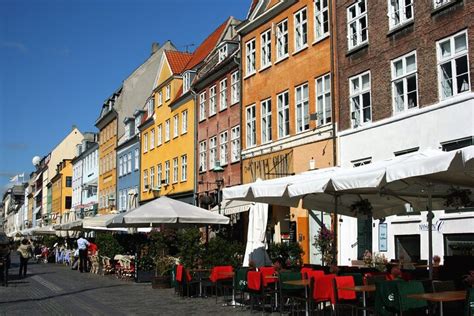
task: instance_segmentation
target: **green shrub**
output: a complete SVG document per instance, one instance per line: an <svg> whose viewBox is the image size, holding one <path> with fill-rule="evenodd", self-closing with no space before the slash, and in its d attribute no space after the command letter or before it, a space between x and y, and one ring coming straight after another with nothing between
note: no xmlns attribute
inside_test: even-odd
<svg viewBox="0 0 474 316"><path fill-rule="evenodd" d="M97 233L96 242L97 245L99 250L100 255L103 255L113 259L116 254L125 254L124 249L117 240L113 234L105 232L106 233Z"/></svg>
<svg viewBox="0 0 474 316"><path fill-rule="evenodd" d="M208 243L202 259L204 266L209 267L220 265L232 265L233 267L237 267L242 265L243 257L245 250L244 246L240 243L230 241L218 236L218 237L210 239Z"/></svg>
<svg viewBox="0 0 474 316"><path fill-rule="evenodd" d="M287 243L283 242L284 243L271 243L267 251L270 258L273 263L279 257L286 265L291 266L297 266L301 265L302 261L302 256L304 252L298 242L291 243Z"/></svg>
<svg viewBox="0 0 474 316"><path fill-rule="evenodd" d="M201 243L201 237L200 232L198 228L186 228L178 231L177 236L177 241L178 255L182 264L189 269L197 268L198 264L198 259L202 258L204 246Z"/></svg>

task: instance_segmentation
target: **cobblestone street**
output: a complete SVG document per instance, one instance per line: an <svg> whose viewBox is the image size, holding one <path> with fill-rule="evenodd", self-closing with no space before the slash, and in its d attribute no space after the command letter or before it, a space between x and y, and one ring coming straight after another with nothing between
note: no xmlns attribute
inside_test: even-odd
<svg viewBox="0 0 474 316"><path fill-rule="evenodd" d="M116 279L112 276L104 276L72 271L68 266L52 264L29 264L27 278L18 279L18 259L13 256L9 287L0 287L0 315L158 315L248 315L251 311L237 308L222 306L222 299L216 304L215 297L205 298L181 298L175 295L173 289L152 289L150 284L140 284Z"/></svg>

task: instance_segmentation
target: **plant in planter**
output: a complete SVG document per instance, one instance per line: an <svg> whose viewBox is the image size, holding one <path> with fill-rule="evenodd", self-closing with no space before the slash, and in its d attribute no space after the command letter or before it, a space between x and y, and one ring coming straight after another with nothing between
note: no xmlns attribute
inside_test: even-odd
<svg viewBox="0 0 474 316"><path fill-rule="evenodd" d="M154 258L155 273L155 277L153 278L152 285L153 288L169 288L171 285L171 274L173 267L180 261L176 258L168 255L162 256L160 255Z"/></svg>
<svg viewBox="0 0 474 316"><path fill-rule="evenodd" d="M381 272L387 271L386 270L387 260L386 258L383 254L374 252L374 254L372 254L369 250L365 250L363 257L363 260L366 266L374 268Z"/></svg>
<svg viewBox="0 0 474 316"><path fill-rule="evenodd" d="M333 260L333 255L332 251L334 240L334 233L330 230L324 226L322 226L318 233L315 237L315 241L313 244L321 255L322 257L322 265L330 265Z"/></svg>
<svg viewBox="0 0 474 316"><path fill-rule="evenodd" d="M456 208L469 207L474 206L474 202L471 200L470 195L472 194L471 190L467 189L462 189L454 187L450 187L452 188L448 189L448 195L447 193L446 198L445 205L448 207L452 207Z"/></svg>
<svg viewBox="0 0 474 316"><path fill-rule="evenodd" d="M282 262L288 267L296 267L301 265L302 259L303 251L301 247L296 241L292 243L273 243L269 245L267 252L272 262L275 262L277 259Z"/></svg>

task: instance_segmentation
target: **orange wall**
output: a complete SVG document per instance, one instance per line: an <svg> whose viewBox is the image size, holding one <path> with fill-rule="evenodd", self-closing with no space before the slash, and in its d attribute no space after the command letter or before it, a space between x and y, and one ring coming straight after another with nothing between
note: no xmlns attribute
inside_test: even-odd
<svg viewBox="0 0 474 316"><path fill-rule="evenodd" d="M117 119L114 119L100 131L99 154L99 192L98 190L99 201L104 201L103 197L111 196L115 197L116 187L116 150L115 152L117 141ZM99 203L99 213L104 214L112 210L115 210L115 202L109 203L107 199L108 206Z"/></svg>

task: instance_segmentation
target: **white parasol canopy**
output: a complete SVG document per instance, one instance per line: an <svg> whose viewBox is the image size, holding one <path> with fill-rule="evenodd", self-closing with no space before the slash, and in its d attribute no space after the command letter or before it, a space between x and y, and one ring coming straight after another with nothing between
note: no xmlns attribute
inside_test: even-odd
<svg viewBox="0 0 474 316"><path fill-rule="evenodd" d="M266 250L265 240L266 234L266 229L268 218L268 204L260 203L256 203L250 208L249 215L249 219L247 241L243 264L244 267L248 267L250 260L254 262L256 267L266 266L272 264Z"/></svg>
<svg viewBox="0 0 474 316"><path fill-rule="evenodd" d="M112 221L116 215L117 214L106 214L104 215L100 215L92 217L88 217L84 218L83 223L82 225L83 229L94 230L107 229L107 225L109 225Z"/></svg>
<svg viewBox="0 0 474 316"><path fill-rule="evenodd" d="M156 224L171 223L196 224L229 224L229 218L189 204L163 196L162 196L129 212L123 216L123 227L149 227Z"/></svg>

